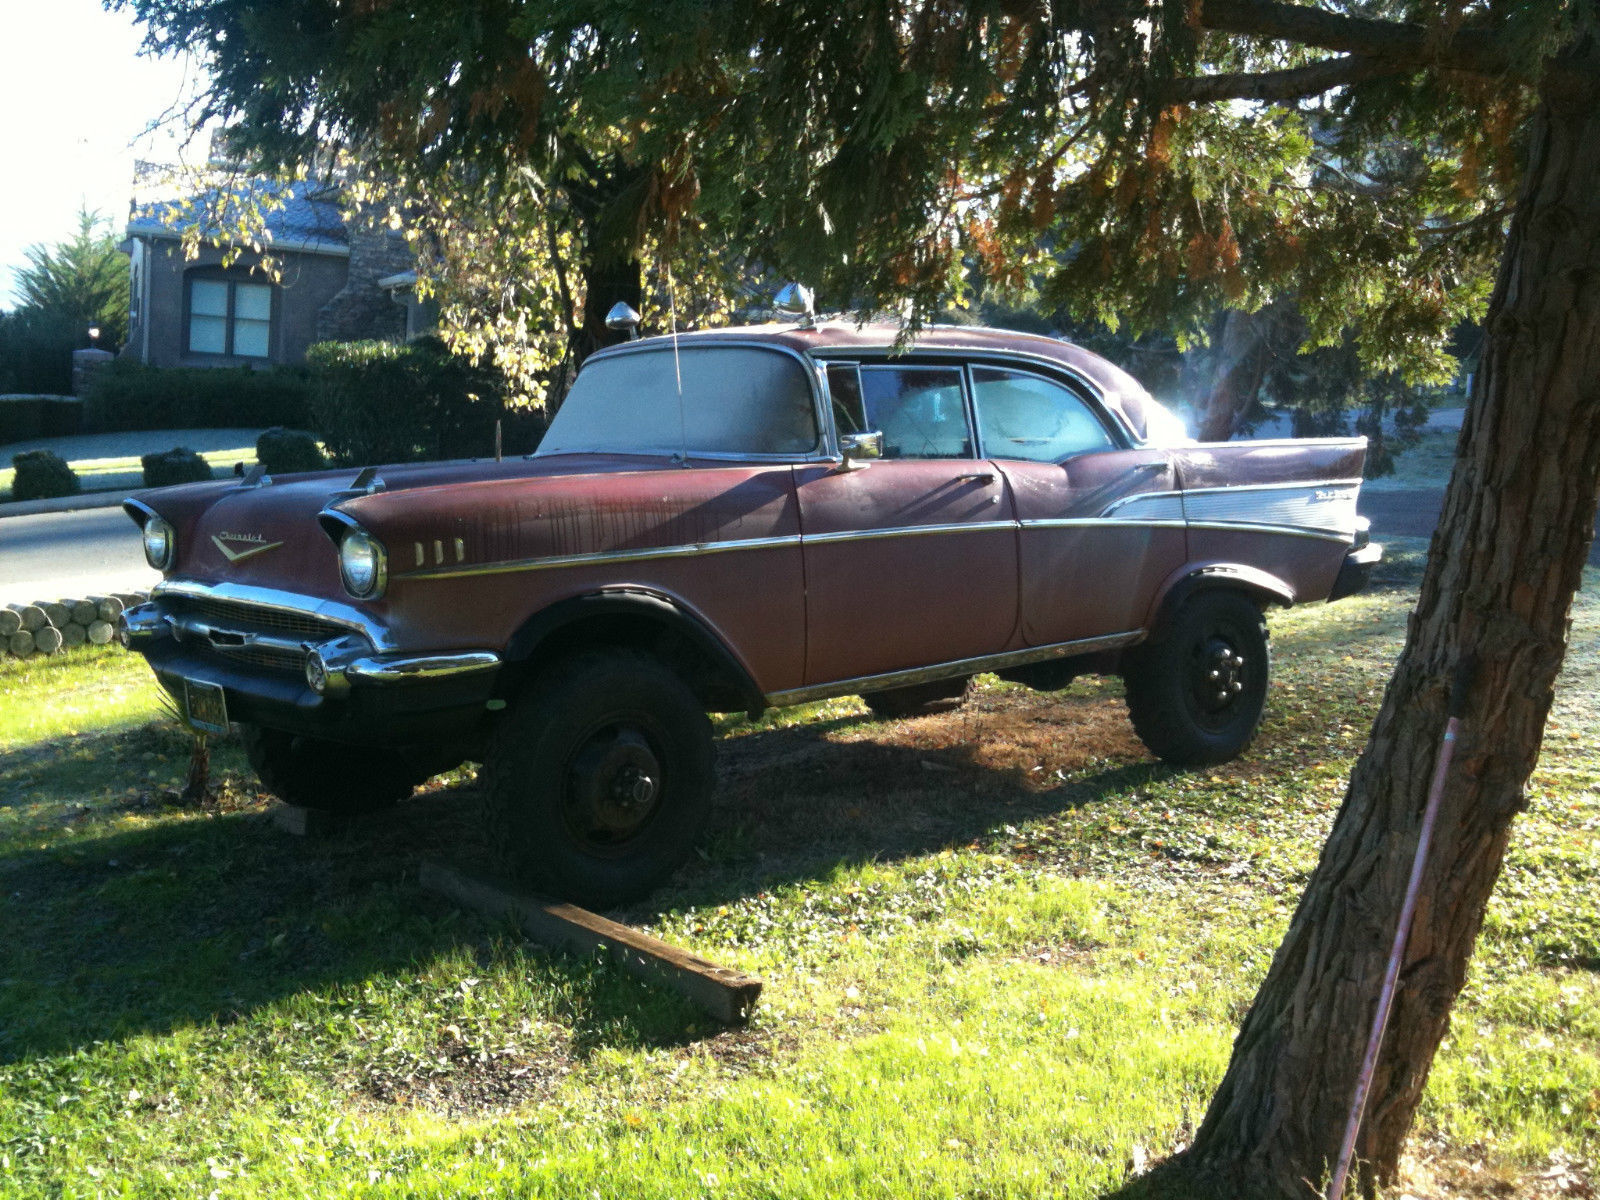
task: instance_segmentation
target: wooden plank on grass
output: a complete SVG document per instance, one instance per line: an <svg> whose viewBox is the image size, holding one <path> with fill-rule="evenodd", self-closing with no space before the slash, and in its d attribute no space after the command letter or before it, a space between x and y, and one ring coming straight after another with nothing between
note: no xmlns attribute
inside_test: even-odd
<svg viewBox="0 0 1600 1200"><path fill-rule="evenodd" d="M523 930L537 942L586 955L599 951L630 973L646 981L669 986L724 1024L742 1024L749 1020L763 985L758 977L711 963L678 947L574 905L523 895L464 875L439 863L423 862L420 877L421 885L461 905L493 916L514 918Z"/></svg>

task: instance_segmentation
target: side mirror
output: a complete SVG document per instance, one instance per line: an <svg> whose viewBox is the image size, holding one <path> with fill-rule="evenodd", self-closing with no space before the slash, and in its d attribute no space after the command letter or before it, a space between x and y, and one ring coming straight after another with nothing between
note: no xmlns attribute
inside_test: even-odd
<svg viewBox="0 0 1600 1200"><path fill-rule="evenodd" d="M859 433L843 434L839 438L844 470L855 469L869 465L872 460L882 459L884 452L884 435L878 431L867 431Z"/></svg>
<svg viewBox="0 0 1600 1200"><path fill-rule="evenodd" d="M604 322L607 329L617 332L626 331L630 340L636 340L639 336L638 328L641 321L640 314L626 303L619 301L608 311Z"/></svg>

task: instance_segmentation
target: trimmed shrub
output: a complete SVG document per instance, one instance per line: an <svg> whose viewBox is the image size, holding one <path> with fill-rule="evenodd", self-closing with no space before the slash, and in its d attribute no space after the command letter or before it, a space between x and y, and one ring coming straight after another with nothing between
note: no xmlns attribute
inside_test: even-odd
<svg viewBox="0 0 1600 1200"><path fill-rule="evenodd" d="M144 486L150 488L211 480L213 476L210 466L200 454L184 447L176 447L168 451L145 455L141 458Z"/></svg>
<svg viewBox="0 0 1600 1200"><path fill-rule="evenodd" d="M78 477L65 460L50 450L36 450L17 454L12 461L15 472L12 487L12 499L17 501L68 496L78 494L81 489Z"/></svg>
<svg viewBox="0 0 1600 1200"><path fill-rule="evenodd" d="M428 338L401 345L386 342L320 343L310 348L307 358L313 373L312 424L336 464L350 466L493 455L495 422L505 414L506 380L494 367L451 354L438 339ZM516 453L508 440L503 443L507 453Z"/></svg>
<svg viewBox="0 0 1600 1200"><path fill-rule="evenodd" d="M97 431L266 426L305 427L309 422L310 373L298 367L250 368L156 368L120 360L95 376L86 396L85 425Z"/></svg>
<svg viewBox="0 0 1600 1200"><path fill-rule="evenodd" d="M314 436L304 431L274 427L263 432L256 441L256 457L270 475L323 470L328 464Z"/></svg>
<svg viewBox="0 0 1600 1200"><path fill-rule="evenodd" d="M47 395L0 395L0 444L44 437L68 436L80 432L82 427L82 403L76 397Z"/></svg>

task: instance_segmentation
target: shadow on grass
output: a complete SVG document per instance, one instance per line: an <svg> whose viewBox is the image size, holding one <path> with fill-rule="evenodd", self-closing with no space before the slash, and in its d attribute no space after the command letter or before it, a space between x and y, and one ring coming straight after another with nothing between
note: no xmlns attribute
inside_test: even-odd
<svg viewBox="0 0 1600 1200"><path fill-rule="evenodd" d="M300 840L278 830L247 786L235 788L237 812L134 809L116 832L102 832L108 804L62 806L37 816L38 830L0 864L0 1063L66 1052L85 1044L213 1022L230 1023L285 998L387 975L416 975L441 956L464 953L484 963L518 939L505 925L462 912L417 887L421 860L440 857L472 870L478 857L473 784L424 791L392 812L364 818L333 834ZM969 746L918 744L915 731L846 720L751 733L719 743L724 772L707 847L636 917L688 904L719 904L790 883L819 879L853 863L917 855L979 841L1003 826L1086 804L1164 773L1151 762L1103 764L1055 787L1037 788L1019 770L979 762ZM687 1005L614 972L532 950L526 958L535 984L548 975L551 1016L570 1028L579 1053L601 1046L682 1044L701 1020ZM83 781L85 750L113 761L135 732L32 756L29 781L45 794L74 795Z"/></svg>

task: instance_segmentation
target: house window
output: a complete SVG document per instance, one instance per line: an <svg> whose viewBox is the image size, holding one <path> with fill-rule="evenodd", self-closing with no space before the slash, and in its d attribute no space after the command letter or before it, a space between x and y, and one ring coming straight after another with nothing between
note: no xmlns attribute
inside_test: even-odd
<svg viewBox="0 0 1600 1200"><path fill-rule="evenodd" d="M188 351L192 353L265 359L269 357L273 290L271 285L216 278L190 278Z"/></svg>

